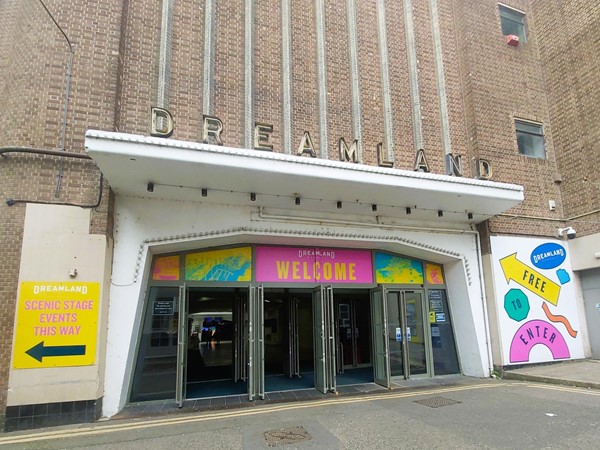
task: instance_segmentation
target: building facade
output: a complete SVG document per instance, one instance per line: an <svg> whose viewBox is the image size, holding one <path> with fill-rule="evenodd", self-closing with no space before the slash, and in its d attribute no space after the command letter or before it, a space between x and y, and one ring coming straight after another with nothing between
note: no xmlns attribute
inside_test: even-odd
<svg viewBox="0 0 600 450"><path fill-rule="evenodd" d="M517 365L596 357L600 354L600 209L598 113L600 7L595 2L491 1L299 1L131 0L123 1L0 1L0 85L5 111L0 127L2 277L0 281L0 423L8 430L92 420L117 414L127 403L167 399L180 404L191 399L247 393L248 401L261 401L269 392L306 388L328 393L347 383L372 382L388 387L396 380L457 374L482 377Z"/></svg>

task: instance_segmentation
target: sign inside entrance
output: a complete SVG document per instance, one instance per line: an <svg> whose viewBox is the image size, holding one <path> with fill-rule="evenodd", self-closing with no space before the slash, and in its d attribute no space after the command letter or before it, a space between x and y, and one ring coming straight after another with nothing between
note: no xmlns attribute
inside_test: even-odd
<svg viewBox="0 0 600 450"><path fill-rule="evenodd" d="M267 247L256 247L256 282L295 282L318 283L373 283L371 251L320 248Z"/></svg>

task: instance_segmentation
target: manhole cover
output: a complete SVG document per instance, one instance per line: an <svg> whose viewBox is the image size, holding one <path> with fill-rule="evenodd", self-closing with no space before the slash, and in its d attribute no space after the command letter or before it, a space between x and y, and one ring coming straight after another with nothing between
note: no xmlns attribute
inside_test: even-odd
<svg viewBox="0 0 600 450"><path fill-rule="evenodd" d="M276 446L296 443L312 439L310 435L303 427L298 426L298 427L285 428L281 429L268 431L264 433L265 439L270 447L274 447Z"/></svg>
<svg viewBox="0 0 600 450"><path fill-rule="evenodd" d="M462 403L458 401L441 397L434 397L413 401L415 402L432 408L436 408L455 404Z"/></svg>

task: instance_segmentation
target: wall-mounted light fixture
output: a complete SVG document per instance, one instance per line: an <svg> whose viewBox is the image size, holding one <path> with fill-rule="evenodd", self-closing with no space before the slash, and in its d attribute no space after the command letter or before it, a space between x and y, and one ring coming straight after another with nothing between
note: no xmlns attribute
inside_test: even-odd
<svg viewBox="0 0 600 450"><path fill-rule="evenodd" d="M295 197L295 205L299 205L301 204L301 200L300 197Z"/></svg>
<svg viewBox="0 0 600 450"><path fill-rule="evenodd" d="M468 215L468 219L471 220L473 219L473 213L469 212Z"/></svg>
<svg viewBox="0 0 600 450"><path fill-rule="evenodd" d="M342 203L341 201L337 201L337 209L342 209Z"/></svg>
<svg viewBox="0 0 600 450"><path fill-rule="evenodd" d="M443 212L442 210L438 210L437 214L438 216L439 217L443 217Z"/></svg>
<svg viewBox="0 0 600 450"><path fill-rule="evenodd" d="M372 204L372 211L375 212L376 212L378 208L377 205L378 204Z"/></svg>
<svg viewBox="0 0 600 450"><path fill-rule="evenodd" d="M250 200L254 202L255 200L256 202L256 193L250 193Z"/></svg>
<svg viewBox="0 0 600 450"><path fill-rule="evenodd" d="M410 207L406 207L406 211L405 209L407 215L409 215L413 212L412 211Z"/></svg>
<svg viewBox="0 0 600 450"><path fill-rule="evenodd" d="M206 188L202 188L201 191L202 198L203 197L207 197L208 190Z"/></svg>
<svg viewBox="0 0 600 450"><path fill-rule="evenodd" d="M153 192L154 190L154 183L152 182L148 182L147 185L147 191L149 192Z"/></svg>

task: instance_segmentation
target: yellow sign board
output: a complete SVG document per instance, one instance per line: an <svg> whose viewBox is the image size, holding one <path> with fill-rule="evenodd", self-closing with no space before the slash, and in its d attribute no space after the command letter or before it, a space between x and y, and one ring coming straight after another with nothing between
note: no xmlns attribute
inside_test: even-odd
<svg viewBox="0 0 600 450"><path fill-rule="evenodd" d="M544 299L554 305L557 305L560 293L560 285L523 263L516 258L516 252L503 258L499 261L508 284L512 280L518 284Z"/></svg>
<svg viewBox="0 0 600 450"><path fill-rule="evenodd" d="M20 288L17 315L17 321L13 360L13 367L18 369L31 368L58 367L93 365L96 357L97 325L100 296L100 284L96 282L22 282Z"/></svg>

